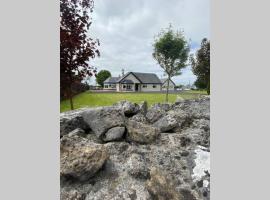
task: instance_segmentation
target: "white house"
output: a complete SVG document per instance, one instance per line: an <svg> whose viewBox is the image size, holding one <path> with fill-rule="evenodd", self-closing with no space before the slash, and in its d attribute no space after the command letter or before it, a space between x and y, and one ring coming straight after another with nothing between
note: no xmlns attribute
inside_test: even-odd
<svg viewBox="0 0 270 200"><path fill-rule="evenodd" d="M166 78L162 79L160 79L162 83L162 91L166 91L167 89L168 79ZM171 80L169 80L169 91L174 91L176 86L174 82Z"/></svg>
<svg viewBox="0 0 270 200"><path fill-rule="evenodd" d="M150 73L128 72L128 73L121 77L111 77L106 80L105 79L104 86L105 91L106 89L115 90L119 92L146 92L157 91L161 91L161 86L162 84L159 78L158 78L156 74L152 73Z"/></svg>
<svg viewBox="0 0 270 200"><path fill-rule="evenodd" d="M116 90L116 83L120 77L111 77L107 78L104 82L104 87L103 85L104 90Z"/></svg>

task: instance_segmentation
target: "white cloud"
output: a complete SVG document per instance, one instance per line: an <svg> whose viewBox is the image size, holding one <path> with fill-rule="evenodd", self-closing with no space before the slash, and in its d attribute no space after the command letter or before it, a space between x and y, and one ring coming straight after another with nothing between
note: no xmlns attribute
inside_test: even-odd
<svg viewBox="0 0 270 200"><path fill-rule="evenodd" d="M106 69L110 71L114 77L119 75L123 67L126 71L151 72L156 72L160 77L163 73L161 68L152 57L154 36L158 34L161 29L168 27L168 23L172 23L174 29L183 29L187 39L191 39L193 53L198 48L201 41L204 37L209 38L210 10L209 0L170 0L166 1L162 0L96 0L94 10L92 14L93 22L90 28L90 37L99 39L101 44L99 48L101 53L101 57L95 59L90 63L99 68L97 70ZM188 66L179 77L174 77L173 80L178 84L182 84L193 83L196 78L192 73Z"/></svg>

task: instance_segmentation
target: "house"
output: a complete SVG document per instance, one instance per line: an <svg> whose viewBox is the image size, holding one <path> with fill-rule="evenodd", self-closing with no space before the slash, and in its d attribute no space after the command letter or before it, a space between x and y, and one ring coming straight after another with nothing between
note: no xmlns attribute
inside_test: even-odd
<svg viewBox="0 0 270 200"><path fill-rule="evenodd" d="M157 91L161 91L161 86L162 84L160 80L155 73L150 73L129 72L127 72L129 73L127 73L121 77L111 77L105 80L104 83L104 90L115 90L119 92L146 92Z"/></svg>
<svg viewBox="0 0 270 200"><path fill-rule="evenodd" d="M166 91L167 89L168 79L166 78L162 79L160 79L162 83L162 91ZM176 88L176 86L174 82L170 79L169 82L169 91L174 91Z"/></svg>
<svg viewBox="0 0 270 200"><path fill-rule="evenodd" d="M116 90L116 84L119 78L120 80L120 77L119 77L111 77L107 78L104 82L104 89L107 90Z"/></svg>
<svg viewBox="0 0 270 200"><path fill-rule="evenodd" d="M161 90L161 86L162 84L160 80L155 73L145 73L133 72L129 72L126 74L117 81L116 86L116 90L120 92L124 91L139 92L162 91Z"/></svg>

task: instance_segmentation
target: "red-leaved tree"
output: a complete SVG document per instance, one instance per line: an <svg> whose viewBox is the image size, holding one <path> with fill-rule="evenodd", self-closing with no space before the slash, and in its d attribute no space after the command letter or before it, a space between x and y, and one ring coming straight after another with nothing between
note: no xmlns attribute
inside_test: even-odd
<svg viewBox="0 0 270 200"><path fill-rule="evenodd" d="M91 24L91 19L90 14L93 10L94 4L94 0L60 0L60 88L61 92L67 96L70 101L70 105L72 110L74 109L72 97L73 97L72 85L77 82L80 82L83 78L87 76L91 76L95 74L96 70L93 66L89 66L88 62L90 58L94 59L96 55L99 56L100 54L97 48L99 45L99 41L91 39L88 35L88 31Z"/></svg>

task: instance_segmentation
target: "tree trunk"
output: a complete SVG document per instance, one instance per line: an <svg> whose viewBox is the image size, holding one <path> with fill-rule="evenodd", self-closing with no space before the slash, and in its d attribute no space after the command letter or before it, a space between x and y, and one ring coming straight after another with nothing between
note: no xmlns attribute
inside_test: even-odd
<svg viewBox="0 0 270 200"><path fill-rule="evenodd" d="M74 109L73 103L72 94L69 99L70 100L70 104L71 110L75 110Z"/></svg>
<svg viewBox="0 0 270 200"><path fill-rule="evenodd" d="M168 96L169 88L169 84L170 76L168 76L167 82L166 95L166 102L168 102Z"/></svg>
<svg viewBox="0 0 270 200"><path fill-rule="evenodd" d="M71 110L74 110L73 102L72 95L72 90L70 85L68 92L69 99L70 103L70 106Z"/></svg>
<svg viewBox="0 0 270 200"><path fill-rule="evenodd" d="M210 77L209 75L207 82L207 94L210 95Z"/></svg>

